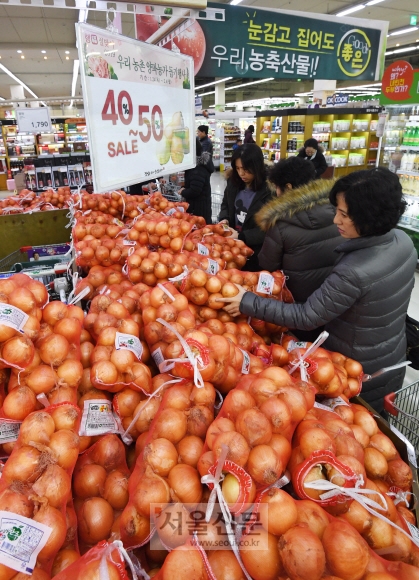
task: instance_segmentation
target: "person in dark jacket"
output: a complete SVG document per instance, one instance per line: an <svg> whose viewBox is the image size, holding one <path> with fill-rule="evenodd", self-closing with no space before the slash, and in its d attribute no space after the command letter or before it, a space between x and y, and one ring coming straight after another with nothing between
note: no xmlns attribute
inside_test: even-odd
<svg viewBox="0 0 419 580"><path fill-rule="evenodd" d="M188 213L198 216L203 216L208 225L212 223L211 198L211 192L210 177L214 170L214 166L209 153L203 151L198 137L196 140L196 167L185 171L185 187L178 192L189 204Z"/></svg>
<svg viewBox="0 0 419 580"><path fill-rule="evenodd" d="M269 179L276 186L277 196L260 210L256 216L256 222L266 234L262 249L258 256L260 269L271 271L283 270L287 278L287 285L296 302L305 302L312 293L319 288L332 269L337 257L334 250L341 241L339 233L333 222L335 211L329 200L329 194L334 182L322 179L314 181L315 173L313 165L307 161L297 157L291 157L279 161L270 172ZM322 329L308 331L300 330L294 332L300 340L314 341Z"/></svg>
<svg viewBox="0 0 419 580"><path fill-rule="evenodd" d="M255 143L255 140L253 138L253 134L255 129L253 125L249 125L247 130L245 132L244 141L245 145L246 143L253 144Z"/></svg>
<svg viewBox="0 0 419 580"><path fill-rule="evenodd" d="M227 222L231 229L233 237L243 240L254 252L243 269L249 271L259 271L257 256L262 247L265 235L255 222L255 214L274 196L274 192L268 185L262 150L256 144L244 144L233 152L231 163L232 170L226 186L218 220Z"/></svg>
<svg viewBox="0 0 419 580"><path fill-rule="evenodd" d="M320 288L312 294L304 304L288 304L260 297L241 288L237 296L232 299L219 299L224 302L231 302L225 309L232 315L245 314L265 321L293 328L311 330L324 324L329 336L325 343L325 347L359 361L363 366L365 373L372 374L377 370L406 361L406 315L412 289L414 285L414 274L418 256L411 240L403 231L395 228L406 207L398 177L387 169L377 168L352 173L338 180L330 191L330 201L336 208L335 224L344 241L336 249L339 255L339 260ZM405 367L385 373L363 384L361 396L379 412L383 410L383 397L389 393L398 390L402 385L405 372Z"/></svg>
<svg viewBox="0 0 419 580"><path fill-rule="evenodd" d="M314 166L316 173L317 180L326 170L328 166L324 156L322 152L319 147L318 141L314 138L309 138L304 144L304 146L298 154L298 157L309 160Z"/></svg>
<svg viewBox="0 0 419 580"><path fill-rule="evenodd" d="M210 155L212 160L213 150L213 145L209 137L208 136L208 126L206 125L200 125L197 130L197 137L198 137L202 147L202 151L204 152L208 152Z"/></svg>

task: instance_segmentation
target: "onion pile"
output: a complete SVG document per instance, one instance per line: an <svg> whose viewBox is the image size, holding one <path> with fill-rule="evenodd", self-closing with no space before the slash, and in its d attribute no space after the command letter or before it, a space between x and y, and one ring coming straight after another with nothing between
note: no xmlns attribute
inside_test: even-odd
<svg viewBox="0 0 419 580"><path fill-rule="evenodd" d="M73 476L73 486L74 502L78 523L78 536L82 552L102 540L113 539L119 539L119 533L114 530L118 527L115 523L128 502L128 484L129 472L125 458L125 449L123 444L115 434L108 434L103 436L78 459Z"/></svg>
<svg viewBox="0 0 419 580"><path fill-rule="evenodd" d="M4 467L0 483L0 510L11 512L44 524L52 528L52 532L47 542L38 555L37 563L46 573L50 573L53 560L59 549L68 544L68 527L66 521L66 506L71 497L71 475L79 453L79 438L77 434L80 417L79 409L72 404L65 403L51 406L47 409L33 412L22 422L18 440ZM12 578L12 575L2 577Z"/></svg>
<svg viewBox="0 0 419 580"><path fill-rule="evenodd" d="M32 190L24 189L16 196L11 196L0 201L0 215L5 215L21 213L26 213L36 211L48 211L58 209L68 208L72 198L70 187L64 185L56 190L50 189L41 192L38 197Z"/></svg>
<svg viewBox="0 0 419 580"><path fill-rule="evenodd" d="M225 261L227 269L240 269L245 266L247 259L253 254L253 250L247 246L242 240L224 236L228 236L232 233L228 227L226 232L223 225L219 224L212 226L207 226L200 230L196 230L191 233L185 241L184 246L185 250L191 252L197 252L202 255L206 255L213 260L220 258ZM218 233L203 233L210 228Z"/></svg>

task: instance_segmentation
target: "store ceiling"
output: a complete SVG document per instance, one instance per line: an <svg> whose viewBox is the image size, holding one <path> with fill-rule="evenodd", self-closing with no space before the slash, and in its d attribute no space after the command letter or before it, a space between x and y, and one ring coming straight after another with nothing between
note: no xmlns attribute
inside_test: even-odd
<svg viewBox="0 0 419 580"><path fill-rule="evenodd" d="M70 96L73 71L73 60L78 58L75 43L75 23L78 19L79 11L71 9L24 7L0 4L0 62L19 78L39 97ZM364 19L388 20L390 30L408 26L413 3L411 0L385 0L380 3L357 12L354 16ZM243 4L268 8L285 9L324 14L334 13L356 3L338 0L300 0L296 1L260 0L245 0ZM291 83L284 81L275 81L260 86L256 85L247 92L245 97L257 98L263 96L286 96L312 88L302 83ZM388 38L388 48L405 45L419 39L419 30L408 34ZM10 99L10 86L17 83L0 69L0 97ZM134 37L134 16L129 14L122 14L123 35ZM105 28L106 24L106 16L104 12L89 11L87 22ZM235 91L230 91L229 100L236 100ZM198 78L197 84L203 84L206 80ZM82 93L78 82L77 94Z"/></svg>

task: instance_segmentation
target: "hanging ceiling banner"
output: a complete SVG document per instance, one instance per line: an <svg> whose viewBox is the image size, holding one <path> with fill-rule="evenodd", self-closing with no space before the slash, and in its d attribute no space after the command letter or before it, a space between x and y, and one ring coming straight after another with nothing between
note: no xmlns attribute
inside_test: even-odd
<svg viewBox="0 0 419 580"><path fill-rule="evenodd" d="M194 56L195 74L204 77L265 78L311 79L356 80L381 80L384 66L388 22L282 10L270 10L259 8L208 3L209 8L223 8L225 15L224 21L190 19L186 26L179 26L175 35L171 34L169 42L165 39L158 44ZM160 27L163 31L170 28L170 16L153 16L153 8L149 6L150 14L136 15L136 37L147 41Z"/></svg>
<svg viewBox="0 0 419 580"><path fill-rule="evenodd" d="M191 57L176 53L80 22L76 26L86 122L88 132L94 189L98 193L115 189L195 167L195 111L193 61Z"/></svg>

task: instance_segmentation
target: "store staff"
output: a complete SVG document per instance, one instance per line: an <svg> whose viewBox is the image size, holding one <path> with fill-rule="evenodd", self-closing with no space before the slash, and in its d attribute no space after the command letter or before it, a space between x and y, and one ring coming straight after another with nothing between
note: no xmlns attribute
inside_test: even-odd
<svg viewBox="0 0 419 580"><path fill-rule="evenodd" d="M328 166L324 156L318 142L315 138L309 138L304 144L304 148L301 149L298 155L298 157L309 160L314 166L316 173L316 179L318 179L326 170Z"/></svg>

